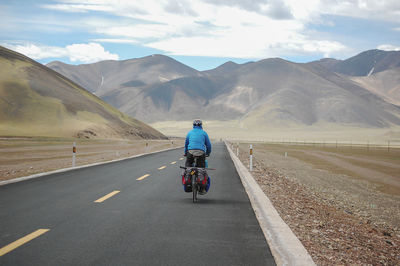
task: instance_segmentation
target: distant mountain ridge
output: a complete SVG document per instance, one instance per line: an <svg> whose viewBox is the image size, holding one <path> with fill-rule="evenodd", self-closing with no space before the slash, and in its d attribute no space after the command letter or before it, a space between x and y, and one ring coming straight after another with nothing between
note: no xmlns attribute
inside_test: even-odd
<svg viewBox="0 0 400 266"><path fill-rule="evenodd" d="M76 65L70 65L57 61L50 62L47 66L69 78L95 94L100 96L105 94L111 90L117 89L123 87L140 87L148 85L167 81L181 77L188 76L196 76L199 72L169 57L162 55L152 55L143 58L118 61L114 60L109 60L91 64Z"/></svg>
<svg viewBox="0 0 400 266"><path fill-rule="evenodd" d="M0 135L7 136L37 136L93 138L134 139L152 138L165 139L166 137L156 130L145 124L122 113L54 70L50 69L23 55L0 46Z"/></svg>
<svg viewBox="0 0 400 266"><path fill-rule="evenodd" d="M331 71L351 76L366 76L384 71L386 70L400 67L400 52L396 51L384 51L375 49L363 52L355 56L345 60L327 59L323 59L319 61L312 62L309 64L316 64L324 67Z"/></svg>
<svg viewBox="0 0 400 266"><path fill-rule="evenodd" d="M345 75L362 87L381 97L390 103L400 105L400 51L384 51L375 49L363 52L346 60L324 59L307 64L315 68L324 68L330 71Z"/></svg>
<svg viewBox="0 0 400 266"><path fill-rule="evenodd" d="M136 67L134 72L126 71L126 76L118 78L119 82L114 83L107 81L111 85L105 90L95 90L96 94L120 110L147 122L153 122L169 120L190 120L197 117L209 120L239 120L243 126L253 127L258 125L273 126L307 126L324 123L361 126L366 127L389 127L393 125L400 125L400 107L387 102L382 96L353 78L354 75L372 76L389 71L396 71L400 61L400 52L390 52L371 50L345 60L325 59L304 64L293 63L279 58L274 58L240 64L228 62L214 69L202 72L189 68L172 59L168 60L161 56L145 57L128 61ZM78 66L69 66L60 72L74 80L74 75L78 75L75 81L80 82ZM106 78L115 81L118 79L111 75ZM155 78L161 76L169 77L164 80ZM88 64L87 69L95 64ZM101 65L108 62L95 63ZM67 73L61 72L73 69ZM147 66L148 61L152 62Z"/></svg>

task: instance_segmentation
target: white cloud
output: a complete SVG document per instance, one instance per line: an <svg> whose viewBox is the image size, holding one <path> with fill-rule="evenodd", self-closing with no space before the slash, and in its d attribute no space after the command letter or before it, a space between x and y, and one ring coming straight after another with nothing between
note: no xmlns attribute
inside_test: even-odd
<svg viewBox="0 0 400 266"><path fill-rule="evenodd" d="M104 38L102 39L93 39L91 40L95 42L106 43L120 43L137 44L138 42L138 41L126 39L110 38Z"/></svg>
<svg viewBox="0 0 400 266"><path fill-rule="evenodd" d="M377 49L387 51L400 51L400 46L396 46L388 44L381 44L383 45L379 45L377 48Z"/></svg>
<svg viewBox="0 0 400 266"><path fill-rule="evenodd" d="M61 11L72 12L80 12L85 13L89 11L112 11L109 6L105 5L97 4L88 4L90 5L84 4L74 4L68 3L70 4L52 4L42 5L42 7L49 9Z"/></svg>
<svg viewBox="0 0 400 266"><path fill-rule="evenodd" d="M394 22L400 22L400 1L396 0L377 1L373 0L252 0L245 1L241 0L166 0L162 1L156 0L62 0L43 7L69 12L104 12L120 18L110 19L105 18L99 23L93 23L88 20L84 26L89 27L90 31L102 36L98 38L104 42L136 43L145 46L155 48L170 54L179 55L191 55L229 57L263 58L274 56L320 54L327 56L340 53L350 49L341 43L316 32L308 32L307 27L311 24L327 24L323 21L325 15L343 16L370 19L377 19Z"/></svg>
<svg viewBox="0 0 400 266"><path fill-rule="evenodd" d="M96 29L96 32L110 36L118 36L129 37L135 39L160 38L164 37L174 31L170 25L154 24L139 24L134 26L120 26L100 27Z"/></svg>
<svg viewBox="0 0 400 266"><path fill-rule="evenodd" d="M119 58L118 54L113 54L107 51L98 43L78 44L67 45L66 47L61 47L49 46L30 44L12 44L4 43L3 45L8 48L23 54L33 59L37 60L49 58L55 58L68 57L70 61L75 62L87 63L91 63L103 60L118 60Z"/></svg>
<svg viewBox="0 0 400 266"><path fill-rule="evenodd" d="M66 46L68 56L72 62L79 62L90 63L99 61L104 60L118 60L119 58L118 54L113 54L105 50L100 44L96 43L90 43L86 44L74 44Z"/></svg>
<svg viewBox="0 0 400 266"><path fill-rule="evenodd" d="M158 49L168 54L246 58L262 58L287 54L334 53L345 48L343 44L328 40L313 39L304 33L306 18L313 9L313 5L305 3L296 9L297 2L270 0L266 6L265 1L254 0L249 2L237 1L233 4L223 0L215 4L211 1L204 2L194 0L178 1L172 0L161 3L155 0L131 1L126 0L114 1L103 0L99 1L89 0L84 1L79 4L75 0L69 1L63 1L62 7L69 11L84 12L92 10L97 12L100 8L114 15L136 20L122 20L116 24L114 20L97 22L87 21L96 33L106 37L98 39L109 42L131 42Z"/></svg>
<svg viewBox="0 0 400 266"><path fill-rule="evenodd" d="M47 58L61 57L65 57L66 56L66 52L64 48L59 47L45 46L40 46L33 44L11 44L5 43L1 45L3 45L8 48L25 55L33 59L37 60Z"/></svg>
<svg viewBox="0 0 400 266"><path fill-rule="evenodd" d="M395 22L400 22L400 1L396 0L379 0L381 1L373 0L338 0L334 1L330 0L320 0L319 4L317 9L319 13L324 14L328 14L344 16L359 18L388 21Z"/></svg>
<svg viewBox="0 0 400 266"><path fill-rule="evenodd" d="M396 0L335 0L283 0L290 9L295 19L300 19L304 21L309 21L318 20L321 15L328 15L343 16L355 18L361 18L371 20L378 20L396 22L400 22L400 1Z"/></svg>

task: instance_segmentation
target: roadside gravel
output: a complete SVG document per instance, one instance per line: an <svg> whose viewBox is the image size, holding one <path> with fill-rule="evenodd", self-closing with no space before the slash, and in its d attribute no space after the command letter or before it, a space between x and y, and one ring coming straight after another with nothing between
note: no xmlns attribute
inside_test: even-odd
<svg viewBox="0 0 400 266"><path fill-rule="evenodd" d="M345 175L336 174L325 170L315 169L310 165L295 158L286 157L263 150L257 150L253 158L254 164L252 174L284 220L300 240L318 265L399 265L400 259L400 197L396 195L390 195L380 192L376 185L364 180L351 178ZM249 165L248 152L241 151L239 157L244 164Z"/></svg>

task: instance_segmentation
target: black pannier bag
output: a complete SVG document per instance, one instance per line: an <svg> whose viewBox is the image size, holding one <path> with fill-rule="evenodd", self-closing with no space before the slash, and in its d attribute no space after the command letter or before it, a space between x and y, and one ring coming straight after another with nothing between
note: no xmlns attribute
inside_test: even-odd
<svg viewBox="0 0 400 266"><path fill-rule="evenodd" d="M182 177L182 181L183 187L185 192L192 192L192 187L191 174L190 176L191 169L187 169L183 172Z"/></svg>
<svg viewBox="0 0 400 266"><path fill-rule="evenodd" d="M208 178L208 177L207 173L205 169L199 169L198 176L199 180L201 185L200 185L202 193L203 192L205 192L207 184Z"/></svg>

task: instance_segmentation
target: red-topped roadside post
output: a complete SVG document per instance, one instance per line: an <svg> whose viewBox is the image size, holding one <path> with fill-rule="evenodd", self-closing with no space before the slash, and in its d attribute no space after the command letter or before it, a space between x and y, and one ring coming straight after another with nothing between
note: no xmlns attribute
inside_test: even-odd
<svg viewBox="0 0 400 266"><path fill-rule="evenodd" d="M72 163L72 167L75 167L76 153L76 142L73 142L73 150Z"/></svg>
<svg viewBox="0 0 400 266"><path fill-rule="evenodd" d="M253 171L253 164L252 166L253 162L252 164L253 150L253 146L254 145L250 144L250 150L249 154L250 152L250 157L249 170L252 171Z"/></svg>

